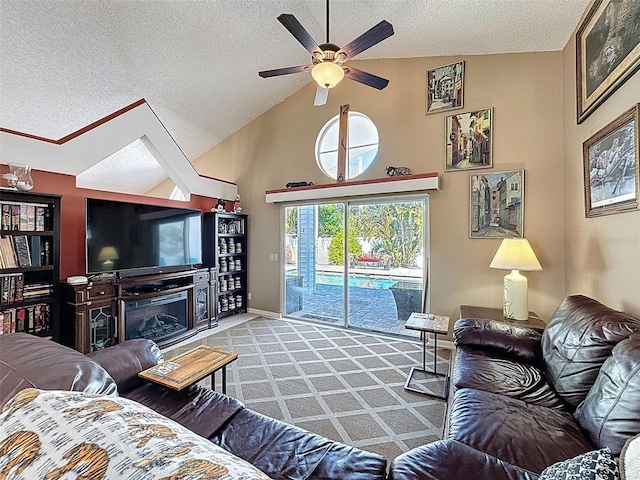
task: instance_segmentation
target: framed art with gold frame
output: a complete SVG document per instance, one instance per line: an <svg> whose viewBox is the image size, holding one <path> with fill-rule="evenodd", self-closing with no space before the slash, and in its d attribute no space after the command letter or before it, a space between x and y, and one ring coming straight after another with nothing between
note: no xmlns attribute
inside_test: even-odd
<svg viewBox="0 0 640 480"><path fill-rule="evenodd" d="M595 0L576 33L577 124L582 123L599 105L628 79L640 66L640 0Z"/></svg>
<svg viewBox="0 0 640 480"><path fill-rule="evenodd" d="M584 180L585 192L585 210L586 218L638 210L639 172L638 168L640 155L639 138L639 131L640 103L622 114L583 143Z"/></svg>

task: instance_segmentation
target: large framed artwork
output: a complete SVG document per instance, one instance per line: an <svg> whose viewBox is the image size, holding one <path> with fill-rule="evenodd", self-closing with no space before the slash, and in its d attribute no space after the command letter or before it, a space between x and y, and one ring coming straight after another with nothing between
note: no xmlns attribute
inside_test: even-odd
<svg viewBox="0 0 640 480"><path fill-rule="evenodd" d="M459 62L452 64L440 67L427 71L426 113L426 114L437 113L444 111L456 109L463 107L464 62Z"/></svg>
<svg viewBox="0 0 640 480"><path fill-rule="evenodd" d="M524 202L524 170L498 172L474 174L470 174L470 195L469 234L470 238L523 238Z"/></svg>
<svg viewBox="0 0 640 480"><path fill-rule="evenodd" d="M639 184L639 159L640 155L639 138L640 103L614 120L583 143L584 178L585 188L585 209L586 217L592 217L638 210L639 206L638 198Z"/></svg>
<svg viewBox="0 0 640 480"><path fill-rule="evenodd" d="M445 155L445 171L455 171L471 169L488 168L492 167L492 129L493 107L478 110L445 117L446 150Z"/></svg>
<svg viewBox="0 0 640 480"><path fill-rule="evenodd" d="M577 124L581 123L610 95L626 81L640 66L640 0L595 0L591 8L576 33L577 107Z"/></svg>

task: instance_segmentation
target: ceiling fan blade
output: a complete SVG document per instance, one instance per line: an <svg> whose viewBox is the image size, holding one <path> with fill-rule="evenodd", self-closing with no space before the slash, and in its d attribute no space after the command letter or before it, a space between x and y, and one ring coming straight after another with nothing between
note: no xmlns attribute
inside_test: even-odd
<svg viewBox="0 0 640 480"><path fill-rule="evenodd" d="M310 67L307 65L301 65L299 66L289 67L270 70L258 72L258 75L263 78L265 78L284 75L303 72L307 70Z"/></svg>
<svg viewBox="0 0 640 480"><path fill-rule="evenodd" d="M318 85L316 92L314 103L314 106L321 106L326 104L328 96L329 90L329 88L321 87L323 86Z"/></svg>
<svg viewBox="0 0 640 480"><path fill-rule="evenodd" d="M343 53L350 59L394 34L393 26L387 21L383 20L366 32L361 35L345 46L340 49L337 53Z"/></svg>
<svg viewBox="0 0 640 480"><path fill-rule="evenodd" d="M346 78L353 80L380 90L384 89L388 84L389 80L383 78L363 71L350 66L344 68Z"/></svg>
<svg viewBox="0 0 640 480"><path fill-rule="evenodd" d="M315 52L321 52L320 48L316 42L299 22L293 14L281 14L277 18L284 27L312 54Z"/></svg>

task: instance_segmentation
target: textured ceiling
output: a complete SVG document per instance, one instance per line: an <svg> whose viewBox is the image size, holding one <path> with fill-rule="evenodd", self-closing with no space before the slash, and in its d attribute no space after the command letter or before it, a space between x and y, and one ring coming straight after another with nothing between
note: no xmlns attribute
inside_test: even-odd
<svg viewBox="0 0 640 480"><path fill-rule="evenodd" d="M309 54L275 19L280 13L292 13L319 44L325 41L325 0L121 0L117 1L19 0L0 0L0 127L57 139L144 97L191 161L312 80L306 73L271 79L259 79L257 71L308 63ZM362 54L358 58L397 58L561 50L565 45L590 0L331 0L331 42L342 46L384 19L393 24L395 35Z"/></svg>

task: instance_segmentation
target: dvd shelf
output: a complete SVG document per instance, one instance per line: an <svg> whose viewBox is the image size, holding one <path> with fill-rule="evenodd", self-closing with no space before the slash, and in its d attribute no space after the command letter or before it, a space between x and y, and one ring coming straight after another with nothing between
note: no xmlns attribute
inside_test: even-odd
<svg viewBox="0 0 640 480"><path fill-rule="evenodd" d="M203 217L203 262L206 266L217 268L216 292L212 307L217 321L226 316L247 312L248 290L248 281L247 230L248 216L244 214L238 214L227 212L206 212Z"/></svg>
<svg viewBox="0 0 640 480"><path fill-rule="evenodd" d="M59 300L60 196L3 189L0 193L0 334L17 332L21 332L59 339Z"/></svg>

